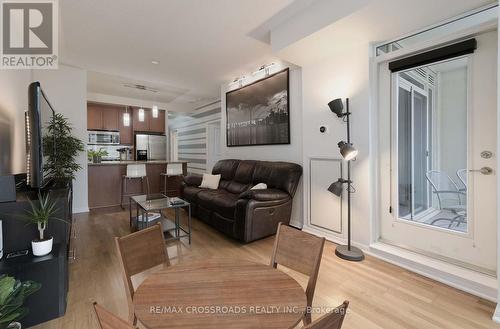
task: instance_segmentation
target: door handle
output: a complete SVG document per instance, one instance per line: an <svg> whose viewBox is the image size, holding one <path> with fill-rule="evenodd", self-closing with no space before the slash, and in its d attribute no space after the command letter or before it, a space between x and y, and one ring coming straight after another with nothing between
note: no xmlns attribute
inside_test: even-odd
<svg viewBox="0 0 500 329"><path fill-rule="evenodd" d="M489 167L482 167L481 169L475 170L468 170L471 172L478 172L484 175L491 175L493 173L493 169Z"/></svg>

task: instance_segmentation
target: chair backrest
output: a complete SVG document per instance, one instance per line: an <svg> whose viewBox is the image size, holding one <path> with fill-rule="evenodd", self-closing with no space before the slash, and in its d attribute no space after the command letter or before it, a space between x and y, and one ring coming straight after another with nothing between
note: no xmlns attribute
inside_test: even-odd
<svg viewBox="0 0 500 329"><path fill-rule="evenodd" d="M459 169L461 170L457 170L456 174L458 178L465 188L467 189L467 169Z"/></svg>
<svg viewBox="0 0 500 329"><path fill-rule="evenodd" d="M168 163L166 167L166 174L172 176L179 175L183 175L183 167L182 163Z"/></svg>
<svg viewBox="0 0 500 329"><path fill-rule="evenodd" d="M329 313L325 315L311 323L303 327L303 329L339 329L342 327L343 321L345 317L349 303L348 301L344 301L342 305L339 306Z"/></svg>
<svg viewBox="0 0 500 329"><path fill-rule="evenodd" d="M146 165L144 164L128 164L127 167L127 171L126 176L129 177L143 177L147 176L146 171Z"/></svg>
<svg viewBox="0 0 500 329"><path fill-rule="evenodd" d="M99 305L95 301L93 304L94 311L96 315L100 329L135 329L134 327L122 319L118 317Z"/></svg>
<svg viewBox="0 0 500 329"><path fill-rule="evenodd" d="M123 237L115 237L116 247L122 269L123 278L126 290L127 298L129 305L129 310L130 320L135 322L135 317L133 311L133 305L132 301L134 293L134 289L131 278L134 275L145 271L156 266L163 264L169 265L169 260L165 244L162 227L160 223L153 226L128 235Z"/></svg>
<svg viewBox="0 0 500 329"><path fill-rule="evenodd" d="M461 203L460 195L457 193L444 193L447 191L451 191L458 192L459 188L449 175L446 172L437 170L431 170L426 173L426 177L433 189L438 200L439 206L441 209L450 204L456 205Z"/></svg>
<svg viewBox="0 0 500 329"><path fill-rule="evenodd" d="M306 290L306 294L308 306L311 306L322 256L325 240L325 238L321 238L301 231L286 225L279 223L277 233L275 239L274 247L270 265L276 268L278 264L284 266L301 273L310 276Z"/></svg>

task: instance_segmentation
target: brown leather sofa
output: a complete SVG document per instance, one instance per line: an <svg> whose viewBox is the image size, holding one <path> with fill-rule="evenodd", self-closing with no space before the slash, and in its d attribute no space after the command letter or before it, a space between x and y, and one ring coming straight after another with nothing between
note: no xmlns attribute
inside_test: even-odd
<svg viewBox="0 0 500 329"><path fill-rule="evenodd" d="M190 175L185 177L182 189L182 197L191 203L193 215L222 232L242 242L249 242L275 234L279 222L289 224L292 208L292 200L302 174L302 166L293 163L229 159L218 161L211 172L222 176L217 190L199 188L202 180L202 175ZM259 183L266 183L268 188L263 190L250 190L250 188Z"/></svg>

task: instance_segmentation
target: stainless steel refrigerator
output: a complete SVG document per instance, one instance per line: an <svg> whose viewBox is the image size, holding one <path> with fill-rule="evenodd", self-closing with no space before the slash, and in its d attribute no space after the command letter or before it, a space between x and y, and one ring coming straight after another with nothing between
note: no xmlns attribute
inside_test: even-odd
<svg viewBox="0 0 500 329"><path fill-rule="evenodd" d="M147 151L147 160L166 160L166 136L162 135L135 134L136 155L141 151Z"/></svg>

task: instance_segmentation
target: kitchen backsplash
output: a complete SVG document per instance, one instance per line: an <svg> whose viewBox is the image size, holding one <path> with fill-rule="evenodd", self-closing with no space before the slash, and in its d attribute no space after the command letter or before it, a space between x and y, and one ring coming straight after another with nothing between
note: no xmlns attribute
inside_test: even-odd
<svg viewBox="0 0 500 329"><path fill-rule="evenodd" d="M102 157L102 160L109 160L107 161L114 160L120 160L120 154L119 149L129 149L130 151L127 159L123 159L126 160L132 160L133 158L133 149L131 146L127 145L87 145L87 150L91 150L96 151L101 150L99 149L105 150L108 152L108 156Z"/></svg>

